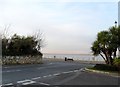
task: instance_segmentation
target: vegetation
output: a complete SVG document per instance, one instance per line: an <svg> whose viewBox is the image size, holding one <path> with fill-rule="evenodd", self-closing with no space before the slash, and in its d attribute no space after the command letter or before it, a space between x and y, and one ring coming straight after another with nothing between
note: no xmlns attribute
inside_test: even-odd
<svg viewBox="0 0 120 87"><path fill-rule="evenodd" d="M120 26L116 27L118 26L113 27L115 26L111 27L110 27L108 31L106 30L107 31L102 31L97 34L97 38L93 43L91 49L93 53L93 55L98 56L96 55L101 55L104 60L105 60L106 64L111 65L115 64L113 63L113 59L117 58L116 57L117 48L118 49L120 53ZM119 60L115 60L115 62L117 61Z"/></svg>
<svg viewBox="0 0 120 87"><path fill-rule="evenodd" d="M120 71L120 57L117 58L116 57L113 61L113 65L114 65L119 68Z"/></svg>
<svg viewBox="0 0 120 87"><path fill-rule="evenodd" d="M39 43L35 37L34 36L30 36L24 37L26 36L20 36L16 34L15 34L10 38L4 38L6 37L2 38L2 56L27 56L27 55L31 56L36 55L42 55L42 53L40 51L40 46L38 46L39 44L37 43Z"/></svg>
<svg viewBox="0 0 120 87"><path fill-rule="evenodd" d="M118 72L119 68L118 70L118 67L105 64L97 64L93 67L89 69L92 69L102 71L114 72Z"/></svg>
<svg viewBox="0 0 120 87"><path fill-rule="evenodd" d="M42 56L43 54L41 52L41 46L42 48L45 44L44 45L44 40L42 36L43 34L38 31L32 35L26 36L22 36L15 34L11 36L9 35L8 31L10 26L5 26L5 27L0 35L0 37L3 37L0 39L2 43L1 49L2 47L2 61L0 58L0 64L6 65L9 64L9 65L13 64L11 65L16 64L27 64L42 63Z"/></svg>

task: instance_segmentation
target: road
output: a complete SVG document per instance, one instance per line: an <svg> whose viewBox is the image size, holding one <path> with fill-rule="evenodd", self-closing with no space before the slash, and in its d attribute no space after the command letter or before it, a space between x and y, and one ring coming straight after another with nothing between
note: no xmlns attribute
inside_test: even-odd
<svg viewBox="0 0 120 87"><path fill-rule="evenodd" d="M46 86L53 85L118 85L118 77L108 76L110 75L101 74L90 72L84 71L85 66L86 67L91 67L95 65L91 64L88 64L69 61L65 62L65 61L56 62L58 61L50 61L46 62L46 61L42 64L25 65L9 66L3 66L2 69L2 76L3 86L18 85L16 86L25 85L48 85Z"/></svg>

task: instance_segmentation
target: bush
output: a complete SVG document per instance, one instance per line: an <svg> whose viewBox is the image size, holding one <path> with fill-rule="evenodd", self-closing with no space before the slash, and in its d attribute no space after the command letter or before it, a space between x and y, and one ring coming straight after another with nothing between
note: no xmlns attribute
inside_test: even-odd
<svg viewBox="0 0 120 87"><path fill-rule="evenodd" d="M96 64L93 69L99 70L110 71L118 71L118 68L115 66L113 66L105 64Z"/></svg>
<svg viewBox="0 0 120 87"><path fill-rule="evenodd" d="M116 58L113 60L113 64L120 69L120 57Z"/></svg>

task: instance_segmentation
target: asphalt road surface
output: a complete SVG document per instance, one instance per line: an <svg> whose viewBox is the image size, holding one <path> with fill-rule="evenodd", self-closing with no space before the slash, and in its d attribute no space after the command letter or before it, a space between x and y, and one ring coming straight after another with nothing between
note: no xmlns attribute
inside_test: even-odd
<svg viewBox="0 0 120 87"><path fill-rule="evenodd" d="M77 63L79 62L69 61L62 61L58 62L54 61L50 61L48 62L44 62L44 64L40 64L26 65L6 66L3 66L2 69L2 86L6 86L15 85L19 86L22 85L47 85L45 86L54 85L118 85L118 77L111 76L103 74L101 74L90 72L84 71L85 66L86 67L90 67L94 66L93 64Z"/></svg>

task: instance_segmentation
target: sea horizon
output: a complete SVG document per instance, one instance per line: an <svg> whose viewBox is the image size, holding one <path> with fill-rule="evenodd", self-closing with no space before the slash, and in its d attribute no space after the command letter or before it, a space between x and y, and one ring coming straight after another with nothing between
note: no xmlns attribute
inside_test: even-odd
<svg viewBox="0 0 120 87"><path fill-rule="evenodd" d="M42 53L45 54L62 54L75 55L94 55L91 53Z"/></svg>
<svg viewBox="0 0 120 87"><path fill-rule="evenodd" d="M56 54L52 53L43 53L43 58L53 58L60 59L64 59L65 57L74 59L75 60L91 61L104 61L102 57L98 55L99 56L95 56L91 54L64 54L66 53L63 54L59 53L61 54L55 53Z"/></svg>

